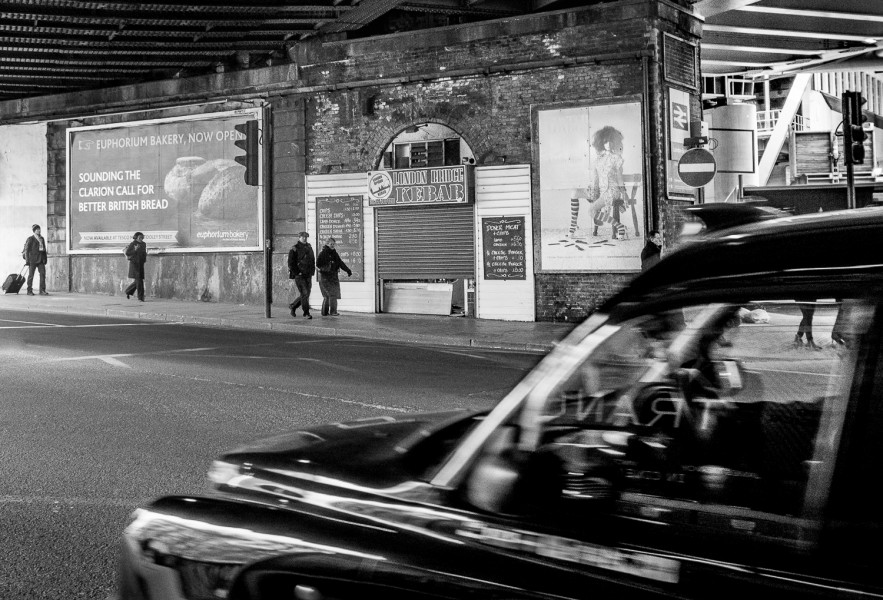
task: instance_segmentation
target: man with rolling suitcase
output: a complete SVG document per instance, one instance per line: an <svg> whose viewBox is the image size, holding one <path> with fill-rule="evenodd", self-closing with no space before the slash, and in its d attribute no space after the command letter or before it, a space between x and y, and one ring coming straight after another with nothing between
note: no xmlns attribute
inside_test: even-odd
<svg viewBox="0 0 883 600"><path fill-rule="evenodd" d="M33 280L35 270L38 270L40 275L40 282L39 295L48 295L46 288L46 283L45 266L47 262L46 240L41 236L41 230L40 225L36 224L32 226L33 235L27 238L22 253L22 257L29 268L27 280L27 295L34 295L33 290Z"/></svg>

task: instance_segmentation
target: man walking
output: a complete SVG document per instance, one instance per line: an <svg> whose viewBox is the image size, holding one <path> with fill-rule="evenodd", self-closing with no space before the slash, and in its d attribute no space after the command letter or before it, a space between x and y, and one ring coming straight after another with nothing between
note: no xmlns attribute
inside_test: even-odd
<svg viewBox="0 0 883 600"><path fill-rule="evenodd" d="M33 281L35 269L39 271L40 279L39 295L48 295L46 288L46 281L45 266L47 262L47 255L45 239L41 235L41 230L40 225L36 224L32 226L33 235L27 238L23 248L22 257L29 268L27 280L27 295L34 295L33 290Z"/></svg>
<svg viewBox="0 0 883 600"><path fill-rule="evenodd" d="M296 309L300 306L303 310L303 314L306 319L312 319L310 312L309 298L312 284L312 278L315 273L315 257L312 247L307 241L309 234L303 230L298 236L298 242L290 249L288 257L289 278L294 280L295 289L291 290L293 294L296 288L297 296L289 303L291 315L296 316Z"/></svg>

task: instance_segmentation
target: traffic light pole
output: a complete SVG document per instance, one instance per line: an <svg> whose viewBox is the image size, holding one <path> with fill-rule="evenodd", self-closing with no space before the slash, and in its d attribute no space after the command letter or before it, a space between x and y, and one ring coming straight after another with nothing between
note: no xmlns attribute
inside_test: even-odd
<svg viewBox="0 0 883 600"><path fill-rule="evenodd" d="M851 125L853 121L852 108L852 104L848 92L844 92L842 96L843 135L844 149L844 159L846 170L847 196L847 208L852 209L856 208L854 169L852 153L852 130Z"/></svg>
<svg viewBox="0 0 883 600"><path fill-rule="evenodd" d="M269 105L264 105L263 110L261 145L262 156L261 154L263 204L264 208L263 214L264 248L265 317L270 318L273 299L273 283L272 270L273 264L272 198L272 182L271 175L272 171L270 167L272 142L271 138L272 126L271 122L272 114Z"/></svg>

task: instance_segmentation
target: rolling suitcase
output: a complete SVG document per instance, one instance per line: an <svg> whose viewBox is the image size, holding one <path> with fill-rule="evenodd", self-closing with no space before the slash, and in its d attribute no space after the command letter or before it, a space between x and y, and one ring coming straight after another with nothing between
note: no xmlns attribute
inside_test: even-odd
<svg viewBox="0 0 883 600"><path fill-rule="evenodd" d="M24 267L20 273L13 273L9 275L3 283L2 288L6 294L17 294L25 282L25 278L23 275Z"/></svg>

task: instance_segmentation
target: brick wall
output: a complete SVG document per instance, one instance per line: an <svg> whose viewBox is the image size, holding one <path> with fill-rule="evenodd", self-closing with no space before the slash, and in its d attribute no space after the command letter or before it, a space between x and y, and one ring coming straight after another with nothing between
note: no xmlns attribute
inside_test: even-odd
<svg viewBox="0 0 883 600"><path fill-rule="evenodd" d="M274 293L279 296L286 288L285 258L297 232L304 227L305 207L304 174L317 173L323 165L335 164L350 172L375 169L386 146L406 127L424 122L443 122L461 135L480 162L504 155L507 163L531 163L537 169L531 118L534 107L639 97L645 104L646 189L653 221L667 233L672 219L664 193L665 87L662 65L662 33L669 32L689 41L698 39L699 24L689 13L687 0L621 0L565 11L354 40L320 38L297 45L293 64L174 81L157 82L0 105L23 119L56 119L60 116L167 104L168 109L114 117L84 119L79 125L163 117L235 108L239 100L265 99L272 107L272 142L271 189ZM178 298L263 303L261 253L153 257L148 264L148 281L153 273L157 293ZM629 273L540 273L536 275L536 311L538 320L581 319L635 274ZM57 122L50 133L48 209L54 240L64 241L64 122ZM116 257L72 257L70 278L76 290L114 293L122 267ZM214 107L180 107L186 103L210 102L219 98L237 98ZM540 221L535 182L535 229Z"/></svg>
<svg viewBox="0 0 883 600"><path fill-rule="evenodd" d="M660 63L661 34L665 31L684 36L684 13L665 3L627 2L601 5L576 13L559 13L490 24L440 29L418 35L394 35L375 40L330 42L299 50L299 75L305 85L318 89L306 99L306 172L315 173L324 164L340 164L347 173L376 168L387 145L406 127L423 122L441 122L459 133L473 151L479 164L495 155L506 155L506 163L533 163L536 180L536 159L530 114L534 106L613 100L627 96L645 98L648 113L646 148L649 154L647 195L655 200L651 227L670 221L664 196L665 166L662 156L665 108ZM628 282L635 273L540 273L536 275L536 312L538 320L580 320ZM534 222L536 239L539 220L538 185L534 184ZM363 82L357 89L327 89L340 81ZM382 80L404 76L410 79L383 85Z"/></svg>
<svg viewBox="0 0 883 600"><path fill-rule="evenodd" d="M536 277L538 320L561 322L579 322L586 318L592 311L628 283L634 276L633 274L609 273L582 275L555 273L539 273ZM538 314L541 307L543 314Z"/></svg>

